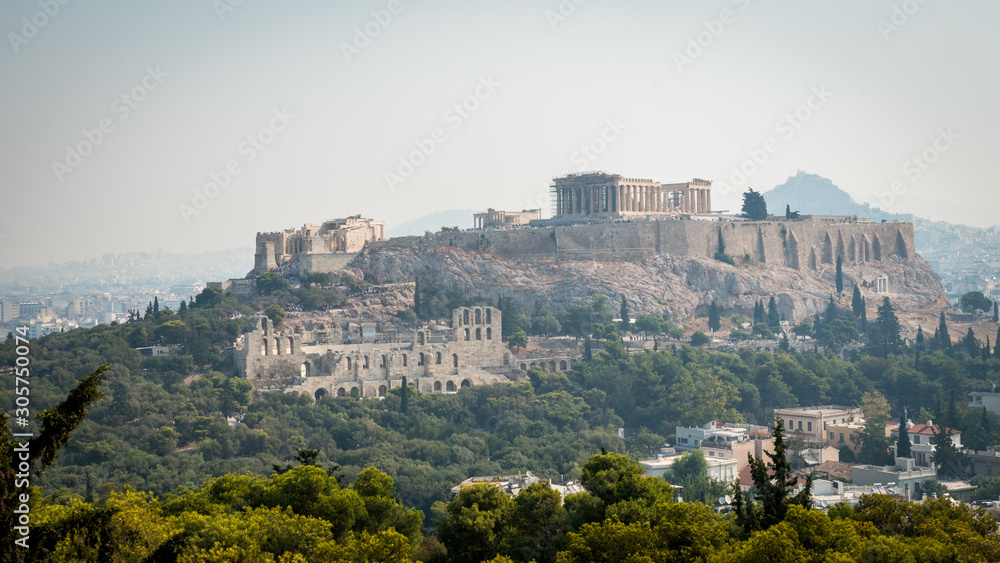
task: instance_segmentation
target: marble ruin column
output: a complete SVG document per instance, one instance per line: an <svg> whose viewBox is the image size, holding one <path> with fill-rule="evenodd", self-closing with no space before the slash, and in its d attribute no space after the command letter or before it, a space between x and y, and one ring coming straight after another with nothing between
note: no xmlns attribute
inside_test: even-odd
<svg viewBox="0 0 1000 563"><path fill-rule="evenodd" d="M706 190L706 213L710 213L712 212L711 201L711 189L709 188L707 189Z"/></svg>

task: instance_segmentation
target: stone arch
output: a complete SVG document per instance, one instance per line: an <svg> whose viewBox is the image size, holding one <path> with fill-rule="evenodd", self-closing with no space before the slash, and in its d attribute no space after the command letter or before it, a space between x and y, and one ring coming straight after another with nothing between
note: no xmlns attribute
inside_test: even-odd
<svg viewBox="0 0 1000 563"><path fill-rule="evenodd" d="M346 356L346 370L350 371L352 368L352 360L350 356Z"/></svg>
<svg viewBox="0 0 1000 563"><path fill-rule="evenodd" d="M421 352L418 357L418 366L422 366L425 365L425 353Z"/></svg>
<svg viewBox="0 0 1000 563"><path fill-rule="evenodd" d="M344 387L340 387L337 392L337 396L340 397L345 397L347 393Z"/></svg>
<svg viewBox="0 0 1000 563"><path fill-rule="evenodd" d="M264 356L268 356L269 349L268 342L269 344L269 339L265 338L262 339L261 350L261 355Z"/></svg>
<svg viewBox="0 0 1000 563"><path fill-rule="evenodd" d="M460 385L462 389L463 388L471 387L471 381L468 379L463 379Z"/></svg>
<svg viewBox="0 0 1000 563"><path fill-rule="evenodd" d="M454 381L449 380L448 382L447 380L447 384L446 388L448 392L453 392L457 391L456 385L455 385Z"/></svg>
<svg viewBox="0 0 1000 563"><path fill-rule="evenodd" d="M523 371L527 371L528 367L526 364L522 362L520 365L520 369Z"/></svg>
<svg viewBox="0 0 1000 563"><path fill-rule="evenodd" d="M491 324L492 322L492 309L490 308L486 308L485 310L486 324Z"/></svg>
<svg viewBox="0 0 1000 563"><path fill-rule="evenodd" d="M553 372L557 371L556 370L556 361L554 360L550 360L549 363L549 370L547 371Z"/></svg>
<svg viewBox="0 0 1000 563"><path fill-rule="evenodd" d="M266 317L262 317L261 319L261 323L260 327L262 331L266 333L267 332L269 327L268 323L269 319Z"/></svg>
<svg viewBox="0 0 1000 563"><path fill-rule="evenodd" d="M492 329L491 327L487 327L486 330L486 338L487 340L491 340L492 338Z"/></svg>
<svg viewBox="0 0 1000 563"><path fill-rule="evenodd" d="M477 342L482 340L482 329L477 327L475 330L475 334Z"/></svg>
<svg viewBox="0 0 1000 563"><path fill-rule="evenodd" d="M872 256L875 261L882 261L882 255L881 242L877 234L873 235L872 248Z"/></svg>
<svg viewBox="0 0 1000 563"><path fill-rule="evenodd" d="M862 238L862 245L860 249L859 249L861 256L859 257L860 261L867 261L871 260L871 247L870 242L866 234Z"/></svg>
<svg viewBox="0 0 1000 563"><path fill-rule="evenodd" d="M406 353L402 354L402 363L405 368L407 365L408 357Z"/></svg>
<svg viewBox="0 0 1000 563"><path fill-rule="evenodd" d="M816 251L815 247L810 247L810 251L809 260L808 264L810 269L817 270L817 258Z"/></svg>
<svg viewBox="0 0 1000 563"><path fill-rule="evenodd" d="M852 262L857 262L857 247L856 240L853 234L852 234L849 241L848 250L848 260Z"/></svg>
<svg viewBox="0 0 1000 563"><path fill-rule="evenodd" d="M325 389L321 388L314 393L314 398L317 402L318 401L327 395L327 393Z"/></svg>
<svg viewBox="0 0 1000 563"><path fill-rule="evenodd" d="M281 355L282 353L282 349L281 340L279 337L275 337L274 340L274 355Z"/></svg>
<svg viewBox="0 0 1000 563"><path fill-rule="evenodd" d="M369 360L369 356L364 354L363 359L363 369L369 369L370 365Z"/></svg>
<svg viewBox="0 0 1000 563"><path fill-rule="evenodd" d="M442 354L439 350L439 352L436 352L435 361L435 363L439 365L442 364Z"/></svg>
<svg viewBox="0 0 1000 563"><path fill-rule="evenodd" d="M457 368L458 366L459 368L459 359L457 354L453 354L453 367Z"/></svg>
<svg viewBox="0 0 1000 563"><path fill-rule="evenodd" d="M826 232L824 238L821 254L821 259L822 263L827 264L831 264L834 262L833 255L832 241L829 232Z"/></svg>
<svg viewBox="0 0 1000 563"><path fill-rule="evenodd" d="M565 360L561 360L559 364L559 369L562 371L566 371L568 368L567 361Z"/></svg>
<svg viewBox="0 0 1000 563"><path fill-rule="evenodd" d="M301 377L311 377L312 373L311 372L312 365L308 362L303 362L300 367Z"/></svg>
<svg viewBox="0 0 1000 563"><path fill-rule="evenodd" d="M505 365L505 366L510 364L510 354L508 353L504 353L503 358L503 365Z"/></svg>
<svg viewBox="0 0 1000 563"><path fill-rule="evenodd" d="M840 257L842 261L846 256L846 247L842 232L838 230L837 244L835 252L835 257Z"/></svg>
<svg viewBox="0 0 1000 563"><path fill-rule="evenodd" d="M439 392L442 390L442 386L440 381L435 381L433 385L433 389L435 392Z"/></svg>
<svg viewBox="0 0 1000 563"><path fill-rule="evenodd" d="M294 354L294 344L293 337L289 336L286 340L285 353L289 355Z"/></svg>
<svg viewBox="0 0 1000 563"><path fill-rule="evenodd" d="M360 398L361 394L359 388L355 386L356 387L352 387L350 393L351 397L358 398Z"/></svg>
<svg viewBox="0 0 1000 563"><path fill-rule="evenodd" d="M466 328L464 330L464 340L466 341L470 341L470 329Z"/></svg>
<svg viewBox="0 0 1000 563"><path fill-rule="evenodd" d="M482 324L482 310L478 308L476 308L474 317L475 317L475 324Z"/></svg>
<svg viewBox="0 0 1000 563"><path fill-rule="evenodd" d="M383 354L382 353L380 360L380 368L386 368L388 365L388 360L387 355Z"/></svg>
<svg viewBox="0 0 1000 563"><path fill-rule="evenodd" d="M381 397L385 397L387 392L387 388L386 385L380 385L378 389L378 396Z"/></svg>
<svg viewBox="0 0 1000 563"><path fill-rule="evenodd" d="M466 308L463 312L463 324L470 324L470 311Z"/></svg>

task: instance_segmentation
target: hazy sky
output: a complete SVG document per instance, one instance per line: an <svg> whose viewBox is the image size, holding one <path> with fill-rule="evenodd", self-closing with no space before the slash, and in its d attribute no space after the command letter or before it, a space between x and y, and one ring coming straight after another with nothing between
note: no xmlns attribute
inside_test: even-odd
<svg viewBox="0 0 1000 563"><path fill-rule="evenodd" d="M735 209L746 185L768 190L800 169L830 178L856 198L894 211L980 226L998 224L995 163L1000 149L1000 33L1000 3L994 1L718 0L707 2L578 0L438 1L429 0L321 1L206 0L132 1L9 0L0 4L2 103L0 266L38 264L133 250L197 251L253 244L254 234L358 213L386 221L388 228L421 215L451 209L546 207L549 180L565 171L602 170L674 183L697 177L715 180L714 208ZM734 166L751 174L733 179Z"/></svg>

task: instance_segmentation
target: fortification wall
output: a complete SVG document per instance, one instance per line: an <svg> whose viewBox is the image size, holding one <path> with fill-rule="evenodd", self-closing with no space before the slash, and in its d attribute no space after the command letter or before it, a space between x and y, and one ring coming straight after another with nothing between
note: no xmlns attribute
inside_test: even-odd
<svg viewBox="0 0 1000 563"><path fill-rule="evenodd" d="M657 221L607 222L566 226L552 226L510 230L448 232L422 237L407 237L371 243L372 251L380 247L411 248L423 246L449 246L471 251L484 251L511 260L546 258L576 260L626 260L639 261L657 254L712 259L718 251L720 233L727 254L739 263L749 257L752 261L801 269L820 269L823 264L834 264L839 255L845 264L888 260L892 255L905 262L916 256L912 223L898 222L876 223L850 222L773 221L767 222L676 220Z"/></svg>

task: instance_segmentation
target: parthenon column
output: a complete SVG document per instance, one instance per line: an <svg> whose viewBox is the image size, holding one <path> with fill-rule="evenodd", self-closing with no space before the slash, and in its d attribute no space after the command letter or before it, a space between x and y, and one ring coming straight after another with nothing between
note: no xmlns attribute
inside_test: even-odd
<svg viewBox="0 0 1000 563"><path fill-rule="evenodd" d="M706 190L706 203L707 201L706 209L706 213L710 213L712 212L711 201L711 190L710 188Z"/></svg>

